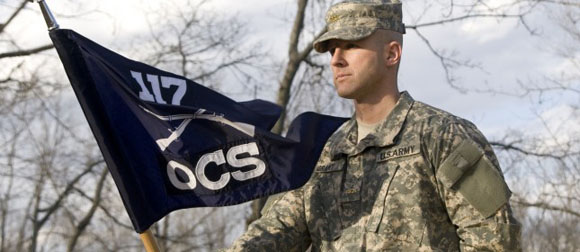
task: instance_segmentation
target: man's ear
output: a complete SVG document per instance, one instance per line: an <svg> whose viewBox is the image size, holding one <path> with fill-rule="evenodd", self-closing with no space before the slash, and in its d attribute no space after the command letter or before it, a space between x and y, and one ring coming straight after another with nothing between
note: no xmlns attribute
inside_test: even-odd
<svg viewBox="0 0 580 252"><path fill-rule="evenodd" d="M395 66L399 63L401 59L402 49L402 45L397 41L392 41L386 44L385 45L385 50L384 52L385 62L388 67Z"/></svg>

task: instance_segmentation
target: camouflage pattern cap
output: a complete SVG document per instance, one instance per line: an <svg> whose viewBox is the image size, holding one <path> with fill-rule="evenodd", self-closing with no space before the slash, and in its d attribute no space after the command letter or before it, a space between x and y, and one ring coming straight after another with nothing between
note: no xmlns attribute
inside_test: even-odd
<svg viewBox="0 0 580 252"><path fill-rule="evenodd" d="M405 27L402 21L402 5L400 0L387 0L361 1L350 0L333 5L326 14L326 22L328 31L314 41L314 49L320 53L328 51L327 41L333 39L338 39L350 41L359 40L369 36L378 29L383 29L395 31L404 34L405 32Z"/></svg>

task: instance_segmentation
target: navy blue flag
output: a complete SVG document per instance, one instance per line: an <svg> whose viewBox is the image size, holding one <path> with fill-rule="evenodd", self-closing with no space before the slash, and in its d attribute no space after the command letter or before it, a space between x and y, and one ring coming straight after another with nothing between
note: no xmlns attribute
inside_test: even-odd
<svg viewBox="0 0 580 252"><path fill-rule="evenodd" d="M57 50L73 88L115 182L136 231L142 233L154 223L172 211L183 208L233 205L281 192L299 188L309 179L323 147L328 138L346 119L310 113L301 114L292 123L285 138L269 132L280 115L281 110L277 105L261 100L245 102L236 102L214 91L183 77L123 57L70 30L57 30L50 31L50 36Z"/></svg>

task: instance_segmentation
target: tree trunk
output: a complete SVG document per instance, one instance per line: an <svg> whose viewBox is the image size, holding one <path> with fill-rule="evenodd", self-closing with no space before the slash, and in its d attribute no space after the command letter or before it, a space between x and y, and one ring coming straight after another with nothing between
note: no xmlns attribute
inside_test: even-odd
<svg viewBox="0 0 580 252"><path fill-rule="evenodd" d="M298 0L298 8L290 35L290 40L288 52L288 61L285 68L284 75L280 83L276 103L282 107L281 116L271 131L277 134L281 134L285 127L288 105L291 98L291 91L293 82L302 63L306 60L308 56L313 50L312 41L308 43L306 47L301 50L298 47L300 40L300 36L304 27L304 21L308 0ZM246 223L248 225L255 220L261 217L261 211L268 199L267 197L252 201L252 214L248 219ZM326 28L319 33L317 37L326 31Z"/></svg>
<svg viewBox="0 0 580 252"><path fill-rule="evenodd" d="M77 243L79 238L84 232L89 224L100 204L101 200L102 191L104 187L107 175L108 175L108 169L104 168L102 172L95 191L95 195L93 199L92 205L90 209L85 216L79 223L75 228L74 232L67 246L67 251L69 252L73 251Z"/></svg>

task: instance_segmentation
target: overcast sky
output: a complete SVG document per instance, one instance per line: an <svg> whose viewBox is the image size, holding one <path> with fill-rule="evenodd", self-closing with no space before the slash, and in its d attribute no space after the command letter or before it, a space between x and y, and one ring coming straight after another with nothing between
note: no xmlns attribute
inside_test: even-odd
<svg viewBox="0 0 580 252"><path fill-rule="evenodd" d="M544 75L557 73L567 66L563 59L555 57L546 47L559 33L546 13L540 12L528 16L526 21L542 35L533 37L517 20L478 19L427 28L420 31L430 40L434 47L448 51L457 51L457 58L470 60L481 65L482 69L467 69L456 72L457 84L468 89L480 89L493 88L509 92L518 89L518 79L524 83L530 80L540 79ZM400 76L400 89L409 91L415 99L446 110L472 121L488 136L500 136L508 128L528 127L538 114L566 113L565 101L571 97L547 97L546 104L538 108L529 98L520 98L503 95L495 95L472 92L462 93L447 84L444 72L439 61L413 31L409 30L405 38L404 52ZM123 0L77 1L78 5L73 6L65 1L46 0L58 17L61 27L73 29L82 34L109 48L121 48L125 41L149 32L144 13L155 9L160 2L153 1ZM280 60L285 58L292 16L296 7L295 0L277 0L273 1L255 0L240 1L226 0L213 0L205 8L226 15L238 15L240 19L247 22L250 42L259 42L270 49L272 55ZM20 29L23 43L32 46L49 42L44 24L34 5L31 10L10 29ZM422 1L410 0L404 3L405 22L410 24L421 12ZM441 16L440 9L434 8L422 21L427 21ZM15 6L20 1L4 1L3 5ZM75 14L82 14L93 10L99 10L80 17L69 17ZM500 4L502 0L491 0L489 4ZM265 98L271 100L275 95L272 89L272 94Z"/></svg>
<svg viewBox="0 0 580 252"><path fill-rule="evenodd" d="M525 85L546 75L555 75L570 68L570 63L552 53L553 48L564 36L553 22L554 15L544 9L538 11L526 17L526 21L539 35L534 37L516 20L478 19L427 28L421 31L437 49L456 52L459 59L468 59L481 65L482 69L466 69L456 72L457 84L467 89L493 89L509 92L519 89L518 80ZM474 122L489 139L501 138L511 129L522 129L528 135L546 136L544 124L558 134L545 144L553 146L565 141L569 135L580 135L580 112L569 104L579 105L577 96L545 95L540 106L535 99L473 92L463 93L447 85L444 72L439 61L414 31L409 30L405 38L399 85L401 90L407 90L415 99L446 110ZM72 29L104 46L126 55L131 53L126 44L138 37L146 36L149 32L146 13L157 9L162 0L106 0L90 1L86 0L70 1L46 0L55 13L62 28ZM286 58L291 22L296 7L295 0L213 0L204 8L225 15L236 15L247 23L249 34L247 43L261 43L280 62ZM30 5L27 11L9 26L8 31L22 49L50 43L45 24L36 5ZM404 4L404 21L409 24L423 12L422 4L432 0L406 0ZM0 0L0 17L4 18L22 0ZM442 17L442 10L434 8L423 18L424 22ZM261 93L263 99L273 100L276 89L268 93ZM487 0L490 5L504 3L508 0ZM78 108L71 91L70 103ZM0 66L0 74L4 74L8 67ZM56 52L45 52L56 57ZM538 115L542 116L545 122L539 120ZM0 53L5 49L0 44ZM82 115L79 108L78 116Z"/></svg>

